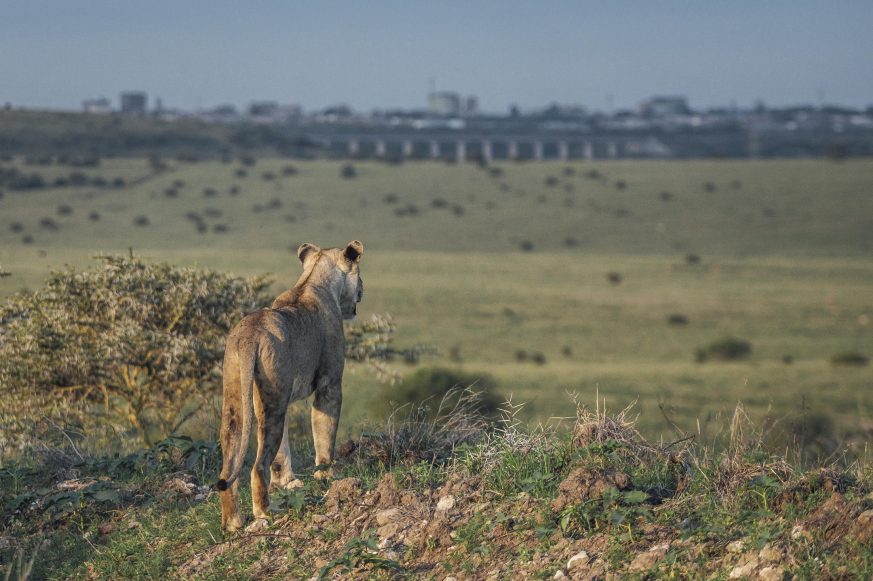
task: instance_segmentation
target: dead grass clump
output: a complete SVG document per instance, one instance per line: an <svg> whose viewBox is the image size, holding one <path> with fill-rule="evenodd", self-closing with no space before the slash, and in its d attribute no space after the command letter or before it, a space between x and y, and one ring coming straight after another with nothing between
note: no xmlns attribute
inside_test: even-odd
<svg viewBox="0 0 873 581"><path fill-rule="evenodd" d="M719 458L710 457L711 451L705 448L693 458L701 475L707 475L709 487L722 498L730 496L735 491L753 486L762 488L782 486L792 477L793 470L784 457L767 453L765 442L773 425L755 425L749 417L741 403L736 405L732 416L725 447Z"/></svg>
<svg viewBox="0 0 873 581"><path fill-rule="evenodd" d="M362 436L353 446L353 453L358 460L369 462L377 462L388 468L399 464L412 465L422 461L441 463L450 459L457 446L477 443L484 437L487 422L479 411L481 394L472 387L449 389L431 412L430 401L414 405L402 406L389 415L384 430L380 433Z"/></svg>

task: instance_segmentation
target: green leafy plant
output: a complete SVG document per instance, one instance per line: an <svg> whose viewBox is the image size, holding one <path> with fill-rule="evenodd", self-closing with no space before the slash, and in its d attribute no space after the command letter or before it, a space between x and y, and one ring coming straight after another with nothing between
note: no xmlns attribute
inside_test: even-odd
<svg viewBox="0 0 873 581"><path fill-rule="evenodd" d="M328 574L336 568L343 574L350 574L359 571L364 568L389 572L400 572L404 571L403 565L394 560L378 556L378 549L376 537L370 534L365 537L354 537L345 545L343 554L332 560L319 570L318 576L319 580L328 578Z"/></svg>

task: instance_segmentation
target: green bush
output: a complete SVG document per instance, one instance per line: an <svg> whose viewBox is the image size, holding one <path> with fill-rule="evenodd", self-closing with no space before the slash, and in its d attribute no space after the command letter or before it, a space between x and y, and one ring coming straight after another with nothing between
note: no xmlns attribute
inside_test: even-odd
<svg viewBox="0 0 873 581"><path fill-rule="evenodd" d="M696 355L697 361L702 362L712 359L722 361L732 361L745 359L751 356L752 348L750 342L743 339L729 337L714 342L705 348L698 349Z"/></svg>
<svg viewBox="0 0 873 581"><path fill-rule="evenodd" d="M869 358L861 353L854 351L850 351L848 352L838 353L831 358L831 364L839 366L866 366L869 362Z"/></svg>
<svg viewBox="0 0 873 581"><path fill-rule="evenodd" d="M71 269L52 273L43 288L31 294L17 294L0 309L0 411L0 450L21 448L47 427L68 437L70 432L53 428L75 426L75 432L92 435L102 429L105 437L117 440L133 434L149 444L176 431L220 386L220 365L227 333L243 314L266 304L266 278L242 279L219 273L145 262L137 257L99 257L100 265L81 272Z"/></svg>

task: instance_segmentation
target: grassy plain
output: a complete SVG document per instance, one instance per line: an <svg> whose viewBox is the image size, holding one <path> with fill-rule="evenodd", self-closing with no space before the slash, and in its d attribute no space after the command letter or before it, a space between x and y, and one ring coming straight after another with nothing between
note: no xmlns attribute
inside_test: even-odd
<svg viewBox="0 0 873 581"><path fill-rule="evenodd" d="M0 201L0 267L12 274L0 280L0 296L37 285L50 268L66 264L85 265L96 252L135 252L155 259L227 270L239 274L276 273L276 289L292 284L300 270L292 251L302 241L334 246L356 237L368 246L363 270L367 290L361 313L390 312L396 317L399 343L423 342L439 346L441 354L422 362L494 375L503 394L528 403L529 418L542 419L571 413L567 391L576 391L588 402L597 388L612 408L638 399L641 427L649 436L671 431L657 404L685 430L712 431L725 424L717 418L741 400L757 417L768 413L787 427L803 408L822 415L839 429L863 438L872 429L873 377L869 367L836 367L829 362L832 355L850 350L873 356L873 161L770 161L602 162L495 164L488 170L472 164L410 163L396 165L360 161L355 179L340 178L343 162L261 159L255 165L171 162L169 170L154 175L145 159L115 159L83 172L133 183L123 188L58 188L21 192L8 190ZM740 362L695 362L695 350L729 335L752 342L752 357ZM346 413L354 423L367 399L386 393L365 371L348 375ZM62 166L29 167L17 160L16 166L52 178L72 171ZM543 353L545 364L519 360L518 352ZM688 325L667 325L668 315L685 314ZM57 229L39 226L43 218L52 218ZM618 285L607 280L609 272L621 275ZM147 217L148 226L134 225L139 216Z"/></svg>

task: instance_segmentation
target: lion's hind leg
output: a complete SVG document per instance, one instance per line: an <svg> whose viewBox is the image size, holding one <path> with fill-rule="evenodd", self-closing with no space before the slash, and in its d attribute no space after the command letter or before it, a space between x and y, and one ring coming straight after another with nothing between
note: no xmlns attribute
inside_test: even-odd
<svg viewBox="0 0 873 581"><path fill-rule="evenodd" d="M292 489L304 486L303 482L295 477L292 466L288 432L289 417L286 412L282 437L282 441L278 452L271 466L271 473L270 490L279 489Z"/></svg>
<svg viewBox="0 0 873 581"><path fill-rule="evenodd" d="M268 490L270 479L271 465L274 461L281 444L287 406L287 400L281 401L275 401L282 398L274 390L263 390L258 386L255 399L255 414L258 419L257 434L258 445L257 454L251 476L253 512L256 519L269 520L268 509L269 503ZM262 400L268 393L271 397L266 402Z"/></svg>

